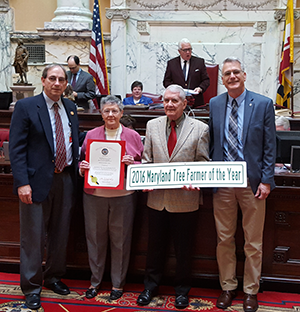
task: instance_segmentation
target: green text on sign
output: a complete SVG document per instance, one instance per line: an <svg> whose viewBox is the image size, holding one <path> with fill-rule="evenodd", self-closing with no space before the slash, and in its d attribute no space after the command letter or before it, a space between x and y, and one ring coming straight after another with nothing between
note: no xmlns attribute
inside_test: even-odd
<svg viewBox="0 0 300 312"><path fill-rule="evenodd" d="M247 171L246 162L242 161L236 162L184 162L164 163L129 165L127 171L127 177L126 190L153 189L180 188L185 185L191 185L195 187L247 187Z"/></svg>

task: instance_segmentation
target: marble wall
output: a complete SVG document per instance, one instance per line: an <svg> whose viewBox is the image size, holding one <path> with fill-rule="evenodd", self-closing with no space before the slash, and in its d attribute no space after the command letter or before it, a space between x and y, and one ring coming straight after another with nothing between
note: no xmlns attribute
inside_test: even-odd
<svg viewBox="0 0 300 312"><path fill-rule="evenodd" d="M3 0L0 0L0 92L10 90L9 88L11 84L11 76L12 70L11 53L10 32L12 31L13 23L13 14L7 2Z"/></svg>
<svg viewBox="0 0 300 312"><path fill-rule="evenodd" d="M181 38L186 37L191 41L194 55L204 58L207 63L220 64L227 56L237 56L244 62L247 78L246 85L248 89L264 94L276 100L278 69L280 60L282 33L284 26L284 10L286 6L286 0L255 0L248 2L240 0L111 0L110 8L106 9L106 16L111 22L111 34L105 36L105 45L111 91L112 94L119 94L123 97L129 92L131 83L135 80L141 80L144 85L144 90L153 93L162 93L164 89L162 83L167 61L178 55L177 43ZM8 5L1 9L1 1L6 4L7 0L0 0L0 30L1 50L0 69L0 90L7 91L17 77L12 71L12 63L16 42L14 38L26 36L31 43L38 39L45 44L46 54L46 63L57 62L66 64L67 55L74 54L79 55L84 71L88 66L90 38L90 29L76 29L76 23L70 28L65 28L64 23L45 21L45 27L31 34L18 34L12 31L13 15ZM300 46L296 37L295 50L295 110L300 110L300 85L299 81L300 69L298 62ZM35 94L41 91L40 75L45 64L29 64L28 80L36 86ZM224 92L224 88L219 78L218 93Z"/></svg>
<svg viewBox="0 0 300 312"><path fill-rule="evenodd" d="M275 100L277 89L278 70L281 51L282 32L284 25L284 19L278 20L277 15L284 16L285 1L258 0L250 2L232 0L224 1L220 0L216 1L187 0L167 1L152 0L148 1L137 0L121 1L111 0L111 9L107 10L106 16L111 19L111 48L112 52L111 69L112 78L111 83L112 93L124 95L129 92L131 83L135 80L143 81L145 91L156 93L162 93L164 89L162 83L167 61L178 55L177 44L180 39L186 37L191 41L194 55L204 58L207 63L220 64L228 56L237 56L244 62L247 79L246 85L248 89L261 93ZM218 93L225 92L219 78Z"/></svg>

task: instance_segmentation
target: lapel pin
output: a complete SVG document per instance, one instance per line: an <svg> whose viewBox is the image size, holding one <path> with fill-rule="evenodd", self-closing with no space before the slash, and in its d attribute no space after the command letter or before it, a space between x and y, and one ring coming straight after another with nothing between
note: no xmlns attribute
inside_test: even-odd
<svg viewBox="0 0 300 312"><path fill-rule="evenodd" d="M69 113L72 115L74 115L74 112L72 111Z"/></svg>
<svg viewBox="0 0 300 312"><path fill-rule="evenodd" d="M251 108L252 104L252 103L250 103L249 105Z"/></svg>

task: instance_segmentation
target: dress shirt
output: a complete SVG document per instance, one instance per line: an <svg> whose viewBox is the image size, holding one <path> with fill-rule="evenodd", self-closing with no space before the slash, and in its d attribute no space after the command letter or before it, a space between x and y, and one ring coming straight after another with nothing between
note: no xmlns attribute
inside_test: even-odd
<svg viewBox="0 0 300 312"><path fill-rule="evenodd" d="M185 118L185 113L184 113L175 121L176 123L175 129L177 138L178 141L178 139L182 129L183 121ZM168 139L171 132L171 121L168 117L167 121L166 134L167 143L168 141Z"/></svg>
<svg viewBox="0 0 300 312"><path fill-rule="evenodd" d="M71 125L68 118L66 111L62 102L60 98L57 102L59 107L58 111L60 115L62 122L64 134L66 150L66 162L68 166L72 164L73 160L72 150L71 129ZM55 156L56 156L56 142L55 121L55 116L54 112L53 105L56 102L52 100L43 92L43 95L45 99L49 113L52 130L53 135Z"/></svg>
<svg viewBox="0 0 300 312"><path fill-rule="evenodd" d="M243 149L243 133L244 115L244 111L245 99L246 91L244 91L240 96L235 99L237 103L238 109L238 152L239 160L244 160ZM226 109L225 130L224 150L224 154L227 155L228 153L228 134L229 122L229 118L231 111L231 105L233 98L228 95L227 107Z"/></svg>

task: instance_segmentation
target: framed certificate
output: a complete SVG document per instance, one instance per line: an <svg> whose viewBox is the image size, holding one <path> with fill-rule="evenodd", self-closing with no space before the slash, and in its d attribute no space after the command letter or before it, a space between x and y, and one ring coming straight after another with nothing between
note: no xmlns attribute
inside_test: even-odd
<svg viewBox="0 0 300 312"><path fill-rule="evenodd" d="M85 175L85 187L88 188L119 189L123 189L124 183L125 164L121 162L122 158L125 154L125 141L97 140L87 139L86 161L90 163L90 170L87 171Z"/></svg>

